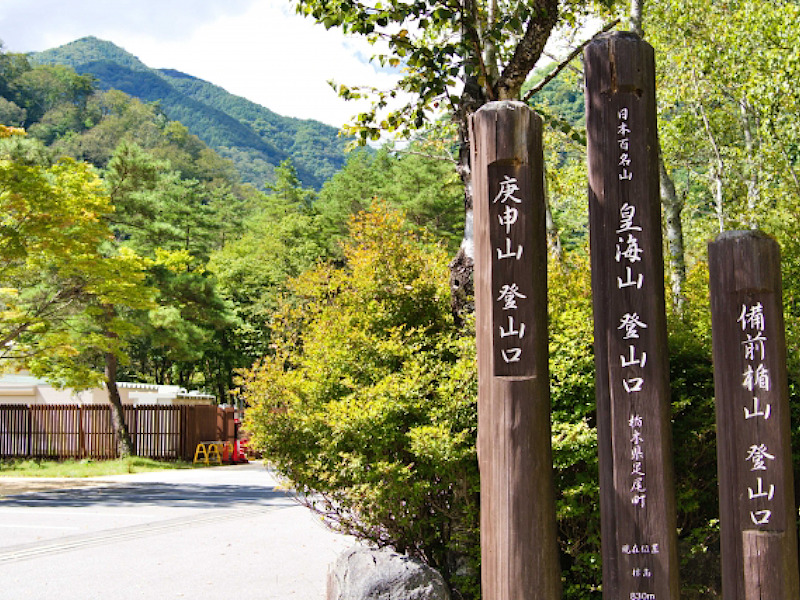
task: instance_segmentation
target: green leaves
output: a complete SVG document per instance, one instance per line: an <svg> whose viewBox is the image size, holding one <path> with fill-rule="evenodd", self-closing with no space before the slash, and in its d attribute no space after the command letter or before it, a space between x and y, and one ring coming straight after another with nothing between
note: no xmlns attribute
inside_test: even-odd
<svg viewBox="0 0 800 600"><path fill-rule="evenodd" d="M789 194L796 195L794 165L786 159L789 149L797 145L796 110L800 104L796 86L785 86L787 78L793 80L798 73L792 50L800 44L799 11L795 2L779 2L767 5L747 0L711 4L686 0L664 0L651 5L646 29L657 53L662 148L668 163L699 183L711 180L702 186L687 186L687 206L699 223L707 213L706 206L713 201L716 221L708 223L705 231L767 225L763 215ZM694 252L704 252L706 237L702 238Z"/></svg>
<svg viewBox="0 0 800 600"><path fill-rule="evenodd" d="M7 342L16 342L15 354L25 355L24 346L33 342L34 333L51 330L67 315L73 312L73 304L87 289L96 294L109 295L102 277L105 266L102 251L112 237L104 221L112 208L95 173L87 165L65 160L51 167L27 164L6 154L0 148L0 225L4 234L0 238L0 269L7 292L3 299L5 319L0 326L0 339L4 340L3 353L8 353L11 347Z"/></svg>

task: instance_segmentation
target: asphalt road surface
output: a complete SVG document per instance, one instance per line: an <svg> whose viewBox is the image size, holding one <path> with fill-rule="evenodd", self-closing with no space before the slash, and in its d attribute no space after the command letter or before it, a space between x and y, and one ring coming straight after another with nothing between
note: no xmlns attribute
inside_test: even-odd
<svg viewBox="0 0 800 600"><path fill-rule="evenodd" d="M141 599L156 600L180 598L192 600L323 600L328 567L354 540L329 531L312 512L297 503L291 494L283 490L262 465L257 464L157 472L83 480L78 487L19 493L19 481L0 479L0 600L116 600Z"/></svg>

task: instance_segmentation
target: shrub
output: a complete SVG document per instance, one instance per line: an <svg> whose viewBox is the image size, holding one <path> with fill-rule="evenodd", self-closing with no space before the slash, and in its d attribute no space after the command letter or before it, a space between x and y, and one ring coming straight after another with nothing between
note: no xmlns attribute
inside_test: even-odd
<svg viewBox="0 0 800 600"><path fill-rule="evenodd" d="M341 531L419 557L442 572L459 598L478 595L478 475L475 449L477 388L473 332L457 330L450 313L447 256L443 249L412 234L400 213L377 205L351 222L351 240L344 249L344 267L322 265L296 279L274 326L279 333L273 354L242 374L242 394L250 406L247 422L253 441L305 497L306 501Z"/></svg>
<svg viewBox="0 0 800 600"><path fill-rule="evenodd" d="M458 598L479 598L479 477L475 452L477 421L477 379L473 328L457 329L449 309L447 255L441 248L410 233L401 214L379 205L353 220L342 266L322 265L295 279L275 323L276 341L273 353L242 374L242 394L250 406L247 424L258 447L328 521L343 532L417 556L442 572ZM600 600L602 582L591 286L587 253L577 249L549 269L550 367L554 469L564 600ZM706 274L702 264L690 274L684 316L670 320L670 366L680 551L682 594L688 598L718 598L719 564L713 388Z"/></svg>

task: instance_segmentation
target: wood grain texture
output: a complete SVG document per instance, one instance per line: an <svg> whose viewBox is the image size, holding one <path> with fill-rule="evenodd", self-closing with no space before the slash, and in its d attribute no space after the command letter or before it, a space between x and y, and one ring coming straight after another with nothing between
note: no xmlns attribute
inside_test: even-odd
<svg viewBox="0 0 800 600"><path fill-rule="evenodd" d="M778 243L759 231L735 231L722 234L709 245L709 260L720 504L723 593L726 600L798 598L798 565L795 529L794 491L790 441L790 420L779 250ZM761 447L765 454L760 460L755 456Z"/></svg>
<svg viewBox="0 0 800 600"><path fill-rule="evenodd" d="M595 347L603 570L603 597L608 600L635 598L678 600L679 594L675 506L672 461L668 354L664 294L664 274L660 215L653 49L634 34L617 32L597 37L585 50L587 145L592 283L595 327Z"/></svg>
<svg viewBox="0 0 800 600"><path fill-rule="evenodd" d="M482 590L484 600L554 600L561 597L561 575L558 556L552 464L548 364L546 258L541 121L525 104L505 101L486 104L471 119L471 139L475 209L475 276L479 385L479 413L478 452L481 477ZM513 178L520 188L514 193L521 202L513 204L520 212L510 232L498 220L500 182L506 177ZM506 343L499 330L510 331L509 315L515 317L514 325L525 324L524 337L520 337L521 363L498 365L503 356L496 347L496 342ZM498 304L502 286L516 282L524 298L519 298L519 309L506 310ZM515 251L520 244L524 249L518 257L498 259L498 252ZM511 246L506 246L506 232Z"/></svg>

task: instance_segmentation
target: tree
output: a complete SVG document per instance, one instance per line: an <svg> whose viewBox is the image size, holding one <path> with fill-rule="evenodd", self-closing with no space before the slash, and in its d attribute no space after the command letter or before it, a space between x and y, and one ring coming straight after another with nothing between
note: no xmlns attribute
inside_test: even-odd
<svg viewBox="0 0 800 600"><path fill-rule="evenodd" d="M107 197L103 195L96 175L84 164L66 160L52 166L42 165L42 148L34 142L17 143L9 140L0 149L0 206L3 216L0 226L0 272L3 282L2 294L3 318L0 327L0 356L25 357L28 352L26 340L32 333L49 329L69 311L80 291L74 280L94 267L98 247L109 239L109 231L102 221L112 209Z"/></svg>
<svg viewBox="0 0 800 600"><path fill-rule="evenodd" d="M691 170L700 182L706 179L716 222L713 227L717 232L733 227L754 227L764 222L762 217L787 186L795 187L793 161L790 149L797 140L794 112L799 96L787 80L797 73L796 57L786 49L794 47L800 37L796 21L798 9L794 2L780 2L765 6L746 0L736 0L710 6L689 1L653 1L648 15L650 39L659 53L659 82L665 156L678 167Z"/></svg>
<svg viewBox="0 0 800 600"><path fill-rule="evenodd" d="M273 203L278 208L282 204L284 208L293 211L310 209L316 194L311 190L303 189L295 167L291 159L285 159L275 168L274 183L267 183L265 187L273 198Z"/></svg>
<svg viewBox="0 0 800 600"><path fill-rule="evenodd" d="M660 116L662 201L664 205L673 297L679 307L686 272L698 255L704 255L706 239L727 228L763 226L767 209L798 190L791 149L797 141L794 114L797 107L797 93L787 80L797 73L796 60L788 50L798 42L797 5L791 2L778 2L765 6L746 0L738 0L710 5L689 0L652 0L645 16L648 38L656 49Z"/></svg>
<svg viewBox="0 0 800 600"><path fill-rule="evenodd" d="M17 89L18 104L26 109L28 121L26 125L30 125L40 120L47 112L65 104L81 108L85 107L86 101L94 91L92 76L78 75L73 69L59 65L49 65L47 66L36 66L18 75L14 83Z"/></svg>
<svg viewBox="0 0 800 600"><path fill-rule="evenodd" d="M206 375L206 364L215 358L228 359L221 345L226 343L226 333L237 324L229 304L224 301L216 278L210 272L186 269L191 260L188 255L177 253L160 253L147 270L146 282L154 289L154 306L137 314L134 321L140 331L131 345L131 363L128 369L135 377L166 384L172 384L187 388L194 385L200 385L210 390L223 402L232 386L232 370L240 364L231 364L213 377L204 377L198 383L197 375Z"/></svg>
<svg viewBox="0 0 800 600"><path fill-rule="evenodd" d="M218 280L221 294L233 307L236 317L236 333L233 338L239 346L238 366L247 366L268 353L271 342L270 322L272 315L278 308L280 296L287 293L287 282L329 256L333 244L333 233L311 202L314 192L303 188L290 161L285 161L276 171L277 179L269 195L259 194L238 235L212 254L208 267Z"/></svg>
<svg viewBox="0 0 800 600"><path fill-rule="evenodd" d="M318 212L331 242L329 249L332 254L340 253L336 246L346 237L349 219L369 207L374 200L378 199L393 207L404 211L408 220L421 231L427 231L446 244L453 252L457 251L464 227L463 193L450 156L442 158L429 156L426 142L417 141L400 152L384 148L376 152L359 151L352 154L344 168L324 184L313 209Z"/></svg>
<svg viewBox="0 0 800 600"><path fill-rule="evenodd" d="M412 131L423 127L430 116L446 109L450 112L458 132L458 172L464 184L466 217L463 241L451 268L451 287L461 292L453 297L464 298L454 309L461 312L468 302L462 290L471 288L472 252L472 198L468 143L468 117L489 100L519 100L522 86L542 54L545 45L559 21L572 25L591 11L587 3L555 0L530 0L523 2L510 2L471 0L463 2L440 2L432 0L378 3L345 2L333 3L322 0L299 0L297 8L300 13L310 16L327 28L338 27L345 33L364 36L381 49L375 58L382 66L404 67L404 74L394 89L386 91L338 85L340 97L357 99L369 94L374 100L372 108L360 114L348 131L359 136L362 141L379 138L382 131ZM398 108L388 106L401 97L408 99Z"/></svg>
<svg viewBox="0 0 800 600"><path fill-rule="evenodd" d="M19 105L22 103L16 101L20 100L19 93L19 88L17 82L18 77L32 68L28 59L24 54L14 53L8 53L4 51L2 43L0 41L0 96L9 100L14 101Z"/></svg>
<svg viewBox="0 0 800 600"><path fill-rule="evenodd" d="M119 453L124 456L133 452L116 385L117 362L125 356L125 341L132 331L130 323L119 315L126 310L141 309L149 305L150 290L143 284L144 266L141 258L130 251L115 251L111 245L112 236L108 221L113 208L99 178L89 165L66 159L50 167L30 159L41 158L39 147L34 142L33 147L6 145L0 152L0 203L3 213L0 241L0 274L3 280L0 302L3 318L0 327L0 356L25 367L59 386L83 389L102 383L107 386L112 409L112 422Z"/></svg>
<svg viewBox="0 0 800 600"><path fill-rule="evenodd" d="M324 184L314 207L320 213L323 226L328 237L337 241L331 244L331 251L335 250L335 243L347 235L349 218L368 208L371 202L378 197L379 191L392 167L390 155L385 148L375 153L361 149L351 152L344 167Z"/></svg>
<svg viewBox="0 0 800 600"><path fill-rule="evenodd" d="M157 158L133 143L121 142L108 163L105 182L116 209L112 217L116 243L121 247L131 248L149 260L146 282L154 291L155 306L131 316L140 332L133 344L131 370L135 376L163 383L175 383L185 387L194 386L197 374L212 372L206 366L214 357L227 356L219 351L218 343L226 343L226 333L237 323L230 306L220 295L217 280L206 268L210 256L222 242L221 231L225 226L218 214L218 209L225 204L236 204L236 199L213 182L182 178L169 161ZM220 399L225 398L232 383L232 364L210 380L206 378L200 383L215 390ZM179 127L174 130L181 135L186 131Z"/></svg>
<svg viewBox="0 0 800 600"><path fill-rule="evenodd" d="M32 373L46 378L59 386L81 389L105 385L109 396L112 425L118 456L127 456L134 453L117 384L119 364L128 360L127 348L130 340L138 331L131 318L131 313L151 308L153 290L145 284L146 261L127 248L116 249L107 244L96 249L93 255L85 257L88 268L74 276L76 308L68 314L54 327L31 339L30 344L35 350L25 362Z"/></svg>
<svg viewBox="0 0 800 600"><path fill-rule="evenodd" d="M0 139L9 138L16 135L20 135L24 136L25 132L23 129L11 126L0 124Z"/></svg>
<svg viewBox="0 0 800 600"><path fill-rule="evenodd" d="M23 125L26 119L27 111L19 106L15 103L0 96L0 122L12 126L19 126Z"/></svg>

